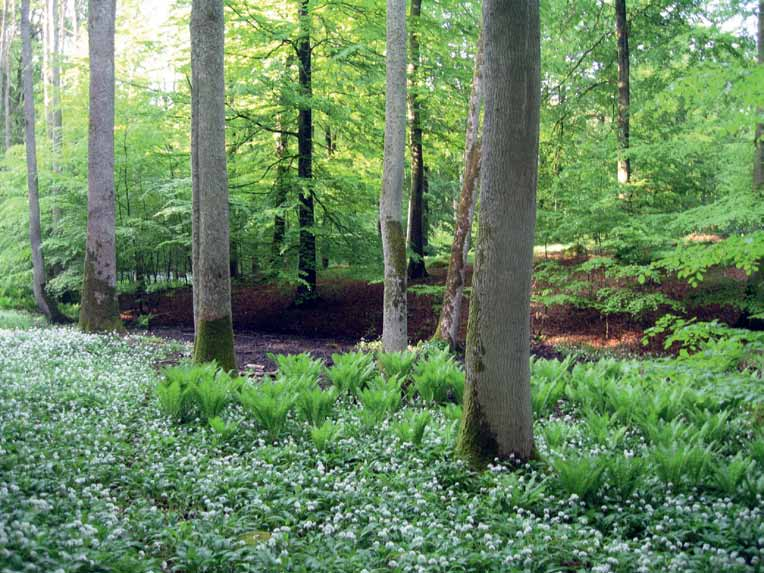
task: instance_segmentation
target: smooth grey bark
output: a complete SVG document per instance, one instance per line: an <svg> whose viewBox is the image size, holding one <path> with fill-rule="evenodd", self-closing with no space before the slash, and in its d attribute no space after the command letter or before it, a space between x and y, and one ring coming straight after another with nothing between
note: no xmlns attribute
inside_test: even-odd
<svg viewBox="0 0 764 573"><path fill-rule="evenodd" d="M16 7L15 0L11 0L11 8L8 19L4 28L4 33L6 37L4 45L3 56L4 60L3 65L3 69L5 77L5 82L3 86L3 96L4 134L4 148L7 149L11 147L12 143L12 131L10 98L11 70L10 45L11 45L13 36L16 12Z"/></svg>
<svg viewBox="0 0 764 573"><path fill-rule="evenodd" d="M627 155L630 144L630 60L628 40L629 36L626 5L626 0L615 0L616 26L618 53L618 96L617 117L618 139L618 157L617 172L618 182L622 184L629 183L631 178L631 162Z"/></svg>
<svg viewBox="0 0 764 573"><path fill-rule="evenodd" d="M466 279L467 259L470 248L471 231L478 194L478 181L480 173L480 116L483 98L482 78L484 53L482 32L479 39L469 102L465 142L464 169L461 193L457 207L454 240L452 244L448 272L445 285L443 304L435 337L448 342L452 349L456 347L461 321L461 315Z"/></svg>
<svg viewBox="0 0 764 573"><path fill-rule="evenodd" d="M10 78L5 75L6 44L8 40L9 8L9 0L4 0L3 4L2 21L0 28L0 94L4 93L5 82L10 82ZM6 140L4 137L3 142L3 151L7 150L8 146L5 145Z"/></svg>
<svg viewBox="0 0 764 573"><path fill-rule="evenodd" d="M530 303L538 166L540 91L540 29L538 0L507 2L503 0L486 0L483 5L485 96L485 117L480 186L480 224L476 253L466 352L466 379L462 422L458 442L458 452L477 465L494 458L528 460L533 454L532 414L530 390Z"/></svg>
<svg viewBox="0 0 764 573"><path fill-rule="evenodd" d="M383 344L386 352L401 351L407 347L406 246L402 223L402 198L403 192L406 120L406 0L387 0L386 30L386 92L383 182L380 200L380 226L382 237L384 261Z"/></svg>
<svg viewBox="0 0 764 573"><path fill-rule="evenodd" d="M46 276L42 248L42 240L38 185L35 126L34 92L31 35L31 26L29 16L30 0L22 0L22 15L21 19L23 82L25 131L29 211L29 235L32 255L33 275L33 292L36 304L41 313L45 315L48 320L57 321L61 318L55 303L46 293Z"/></svg>
<svg viewBox="0 0 764 573"><path fill-rule="evenodd" d="M48 18L50 30L50 39L49 44L50 54L48 60L50 68L50 95L51 101L49 134L51 139L52 159L51 167L53 174L52 192L54 201L52 217L54 229L54 233L57 232L61 217L61 211L59 199L60 189L58 178L61 173L60 159L63 127L62 122L61 95L61 76L60 72L61 50L59 31L59 7L58 0L48 0Z"/></svg>
<svg viewBox="0 0 764 573"><path fill-rule="evenodd" d="M764 123L760 121L756 124L755 139L755 154L754 163L753 186L755 191L764 191ZM764 1L760 1L758 12L758 52L757 61L759 66L764 66ZM764 108L759 107L757 111L760 116L764 112Z"/></svg>
<svg viewBox="0 0 764 573"><path fill-rule="evenodd" d="M422 0L412 0L410 9L411 21L411 28L409 32L410 60L410 89L408 93L410 120L411 185L409 197L407 235L407 241L411 254L408 266L408 279L415 279L427 276L424 258L425 236L424 214L425 172L423 152L422 101L418 94L419 84L420 56L419 29L421 18L421 6Z"/></svg>
<svg viewBox="0 0 764 573"><path fill-rule="evenodd" d="M85 263L79 322L80 328L86 331L120 331L124 328L120 318L116 288L117 274L115 212L114 160L115 82L114 57L116 0L90 0L88 15L90 77L89 96L88 173L88 219Z"/></svg>
<svg viewBox="0 0 764 573"><path fill-rule="evenodd" d="M192 129L193 245L194 312L195 331L194 358L196 362L216 361L218 365L226 370L234 370L236 365L232 324L230 267L229 210L225 134L224 15L224 0L193 0L191 22L192 98Z"/></svg>

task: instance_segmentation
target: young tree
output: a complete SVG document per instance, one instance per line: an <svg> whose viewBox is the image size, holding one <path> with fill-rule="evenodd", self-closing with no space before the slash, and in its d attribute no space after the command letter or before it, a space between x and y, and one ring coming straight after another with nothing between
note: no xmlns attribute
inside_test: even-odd
<svg viewBox="0 0 764 573"><path fill-rule="evenodd" d="M456 227L451 252L441 312L435 337L447 341L453 349L456 345L461 322L461 313L466 276L467 259L470 247L471 232L478 192L478 180L480 173L480 115L483 96L482 91L483 43L482 34L479 38L468 111L462 187L456 215Z"/></svg>
<svg viewBox="0 0 764 573"><path fill-rule="evenodd" d="M618 138L618 161L617 172L618 182L622 184L629 183L631 176L631 163L627 155L629 147L630 129L630 76L629 45L628 40L629 36L626 6L626 0L615 0L616 24L618 54L617 58L618 66L618 97L617 116Z"/></svg>
<svg viewBox="0 0 764 573"><path fill-rule="evenodd" d="M409 100L410 126L411 182L408 213L407 242L412 254L408 266L408 279L415 279L427 276L424 258L425 235L424 216L425 169L423 155L422 103L418 93L419 87L420 59L419 29L421 18L421 6L422 0L412 0L410 9L411 21L411 29L409 33L409 40L411 65Z"/></svg>
<svg viewBox="0 0 764 573"><path fill-rule="evenodd" d="M25 131L29 212L29 235L32 253L33 275L33 292L36 304L41 313L45 315L48 320L55 321L60 321L61 317L54 300L47 295L46 288L46 275L42 250L42 238L39 201L36 144L32 52L30 13L30 0L22 0L21 30L22 34L22 57Z"/></svg>
<svg viewBox="0 0 764 573"><path fill-rule="evenodd" d="M81 329L88 331L121 331L123 327L120 317L116 287L117 276L115 214L114 160L114 129L115 97L114 52L116 0L90 0L88 7L89 56L90 60L88 167L88 217L86 251L79 323Z"/></svg>
<svg viewBox="0 0 764 573"><path fill-rule="evenodd" d="M407 347L406 248L401 216L404 167L406 120L406 0L387 0L386 65L386 94L383 181L379 211L384 257L383 343L385 351L400 351Z"/></svg>
<svg viewBox="0 0 764 573"><path fill-rule="evenodd" d="M3 32L4 38L2 55L3 63L3 73L5 77L2 94L3 100L4 132L4 149L8 149L12 144L12 125L10 93L11 83L11 61L10 46L12 42L14 33L16 13L16 7L15 0L11 0L10 9L5 19L5 23L3 27ZM4 9L7 8L8 0L5 0Z"/></svg>
<svg viewBox="0 0 764 573"><path fill-rule="evenodd" d="M298 275L302 282L298 285L296 300L297 305L307 303L315 299L317 295L316 246L314 230L313 157L312 82L312 61L310 0L300 0L299 19L299 36L296 47L299 64L299 78L301 101L298 119L298 176L301 182L299 200L299 236Z"/></svg>
<svg viewBox="0 0 764 573"><path fill-rule="evenodd" d="M192 94L192 135L193 273L195 337L194 358L196 362L216 361L224 370L234 370L236 366L232 323L230 268L229 211L225 135L224 18L224 0L193 0L191 22Z"/></svg>
<svg viewBox="0 0 764 573"><path fill-rule="evenodd" d="M463 416L458 443L458 452L476 464L495 457L527 460L533 453L532 417L530 391L530 297L535 220L535 202L537 182L540 96L540 29L538 0L514 2L486 0L483 5L483 24L485 47L485 118L480 197L480 227L476 253L466 353L466 379Z"/></svg>

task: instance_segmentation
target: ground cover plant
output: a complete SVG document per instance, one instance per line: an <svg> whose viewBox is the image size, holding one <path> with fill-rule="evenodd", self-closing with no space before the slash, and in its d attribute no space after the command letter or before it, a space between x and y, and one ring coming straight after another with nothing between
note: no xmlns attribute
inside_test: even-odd
<svg viewBox="0 0 764 573"><path fill-rule="evenodd" d="M461 369L438 350L417 351L405 375L383 356L340 358L342 377L304 357L276 360L287 368L268 379L230 378L211 367L155 366L177 350L151 338L90 335L64 328L0 331L0 571L166 571L189 572L246 571L758 571L764 557L764 391L759 358L764 344L760 339L722 345L714 340L676 359L589 362L534 360L532 367L537 459L520 468L498 462L476 472L452 455L461 409L449 392L418 393L416 377L449 364L448 381ZM165 392L176 385L186 409L181 417ZM348 363L354 363L364 384L347 384ZM216 379L222 392L212 395L201 389Z"/></svg>

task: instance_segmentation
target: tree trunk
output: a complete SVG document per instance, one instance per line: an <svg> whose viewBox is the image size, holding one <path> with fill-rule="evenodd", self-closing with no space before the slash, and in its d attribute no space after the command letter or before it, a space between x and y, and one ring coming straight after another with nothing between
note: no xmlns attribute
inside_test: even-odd
<svg viewBox="0 0 764 573"><path fill-rule="evenodd" d="M410 84L411 88L409 92L411 171L411 186L409 198L407 240L411 255L408 266L408 279L417 279L427 276L424 258L424 194L425 180L423 150L423 134L421 124L422 105L418 94L420 61L419 30L421 15L421 0L412 0L410 13L412 26L409 35L411 66Z"/></svg>
<svg viewBox="0 0 764 573"><path fill-rule="evenodd" d="M764 192L764 124L760 121L756 124L755 139L755 152L753 182L754 191ZM757 61L759 66L764 66L764 1L760 0L758 14L758 56ZM760 108L757 111L759 116L764 113L764 109Z"/></svg>
<svg viewBox="0 0 764 573"><path fill-rule="evenodd" d="M61 48L59 38L59 11L58 0L48 0L49 14L51 29L50 54L49 58L51 86L50 87L51 103L50 118L52 122L50 128L52 155L51 167L53 174L52 194L54 202L52 215L54 232L57 233L61 218L60 195L61 190L58 180L61 173L60 154L61 156L62 134L61 83L60 65L61 57ZM54 275L61 269L54 269Z"/></svg>
<svg viewBox="0 0 764 573"><path fill-rule="evenodd" d="M299 12L300 26L300 34L297 44L297 52L299 63L299 81L302 100L298 118L298 176L301 181L300 187L298 219L299 223L298 276L301 282L298 286L295 303L299 305L311 302L317 298L316 247L314 229L314 206L312 173L313 153L312 88L312 67L311 26L309 8L309 0L301 0Z"/></svg>
<svg viewBox="0 0 764 573"><path fill-rule="evenodd" d="M194 214L193 218L194 264L193 268L195 327L194 362L216 361L221 368L233 371L236 367L232 321L230 265L229 220L225 135L224 19L224 0L193 0L191 22L192 92L192 178Z"/></svg>
<svg viewBox="0 0 764 573"><path fill-rule="evenodd" d="M406 119L406 0L387 0L386 67L386 103L384 149L383 183L380 201L380 223L382 235L384 266L383 345L386 352L401 351L407 347L406 248L402 222L402 193L404 170Z"/></svg>
<svg viewBox="0 0 764 573"><path fill-rule="evenodd" d="M457 210L455 234L451 249L451 253L441 313L435 337L447 341L452 348L456 347L461 321L461 313L466 276L466 272L474 212L478 194L478 182L480 171L480 115L483 96L482 76L483 70L483 39L481 34L478 43L478 51L475 63L467 122L462 188Z"/></svg>
<svg viewBox="0 0 764 573"><path fill-rule="evenodd" d="M617 42L618 50L618 103L617 116L618 138L618 161L617 172L618 182L622 184L629 183L631 176L631 164L628 156L630 132L629 122L630 106L630 90L629 79L630 73L628 35L629 37L626 7L626 0L615 0Z"/></svg>
<svg viewBox="0 0 764 573"><path fill-rule="evenodd" d="M4 58L4 66L5 82L3 86L4 143L5 149L11 148L12 142L12 132L10 96L11 74L11 61L10 46L12 42L14 26L16 14L16 7L15 0L11 0L11 9L7 23L7 27L5 31L6 37L3 56Z"/></svg>
<svg viewBox="0 0 764 573"><path fill-rule="evenodd" d="M23 76L24 108L28 192L29 206L29 233L32 256L33 272L33 292L36 304L41 313L45 315L48 320L57 321L61 318L54 300L48 296L45 289L46 283L46 276L42 251L42 241L38 184L35 129L35 120L31 34L31 26L29 16L30 0L23 0L21 25L22 33L22 54Z"/></svg>
<svg viewBox="0 0 764 573"><path fill-rule="evenodd" d="M88 218L86 252L79 324L84 331L120 331L124 328L120 319L116 288L117 273L115 215L114 160L114 123L115 101L114 47L116 0L90 0L88 15L90 72L90 106L88 152Z"/></svg>
<svg viewBox="0 0 764 573"><path fill-rule="evenodd" d="M480 191L480 224L466 350L466 379L463 416L458 442L458 452L477 466L494 458L528 460L533 452L532 418L530 388L530 297L535 221L535 200L537 183L540 94L540 29L538 0L523 2L486 0L483 5L483 23L485 47L485 119Z"/></svg>
<svg viewBox="0 0 764 573"><path fill-rule="evenodd" d="M271 248L271 266L275 268L280 265L280 261L282 256L282 251L286 230L286 222L283 210L287 200L287 182L289 167L287 160L288 146L289 136L284 130L281 120L281 115L277 116L277 125L281 131L276 136L276 154L278 163L276 172L276 176L274 192L274 207L278 210L274 216L274 225Z"/></svg>
<svg viewBox="0 0 764 573"><path fill-rule="evenodd" d="M6 45L9 40L9 36L8 32L9 26L9 0L4 0L3 4L2 23L0 30L0 94L4 93L4 87L6 82L10 82L10 78L5 75ZM3 151L6 151L8 147L4 145ZM6 139L4 138L3 143L5 144Z"/></svg>

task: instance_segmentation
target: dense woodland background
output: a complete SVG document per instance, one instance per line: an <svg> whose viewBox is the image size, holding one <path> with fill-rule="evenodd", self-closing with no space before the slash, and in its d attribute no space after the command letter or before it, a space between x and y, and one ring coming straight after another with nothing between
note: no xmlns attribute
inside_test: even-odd
<svg viewBox="0 0 764 573"><path fill-rule="evenodd" d="M597 0L551 0L542 4L542 111L535 303L547 309L563 305L593 309L605 316L621 314L640 317L657 310L686 311L686 292L652 288L672 277L698 285L692 303L732 305L748 318L762 311L754 286L756 263L764 254L764 202L752 182L757 105L764 101L764 70L756 64L756 3L739 1L641 0L630 2L627 12L630 72L629 182L617 181L618 102L616 17L612 4ZM298 271L298 253L315 242L319 297L322 282L341 277L381 280L382 260L377 215L381 176L384 111L384 6L376 1L352 0L316 2L231 0L226 3L226 88L232 272L236 285L274 284L285 293L305 283ZM117 33L116 175L119 288L124 295L186 286L190 282L191 212L188 1L159 7L150 2L127 0L119 3ZM86 226L88 81L85 1L48 0L32 4L39 165L45 259L49 276L47 288L74 316L82 279ZM462 177L466 114L479 32L480 2L424 1L408 24L419 36L418 52L409 51L409 93L415 100L422 141L424 260L428 268L446 261L454 233L454 211ZM0 306L32 306L23 130L18 2L4 1L0 129L5 129L0 175ZM297 146L312 134L309 170ZM442 288L431 281L418 288L438 300ZM407 148L407 182L412 173L411 146ZM739 272L709 272L717 266Z"/></svg>

